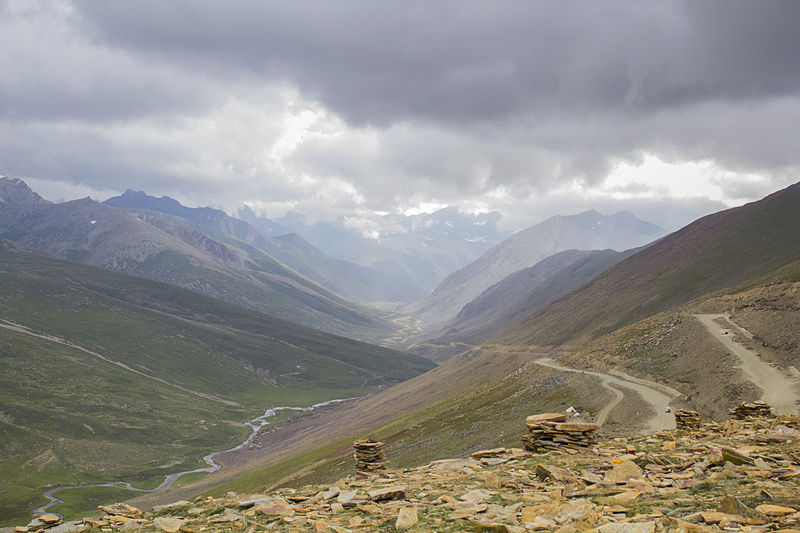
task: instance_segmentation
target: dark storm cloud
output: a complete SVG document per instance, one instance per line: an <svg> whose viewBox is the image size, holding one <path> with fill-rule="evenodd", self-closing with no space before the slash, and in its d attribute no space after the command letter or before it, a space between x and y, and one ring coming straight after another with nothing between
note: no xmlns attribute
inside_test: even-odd
<svg viewBox="0 0 800 533"><path fill-rule="evenodd" d="M800 78L796 54L800 47L800 3L788 1L650 2L514 2L350 2L225 2L186 0L166 3L155 0L134 2L83 2L76 6L97 41L223 74L235 73L266 78L285 77L352 122L382 124L411 119L430 119L449 122L501 119L518 115L588 114L614 112L634 114L721 99L771 98L796 93Z"/></svg>
<svg viewBox="0 0 800 533"><path fill-rule="evenodd" d="M673 225L699 211L768 192L797 179L800 125L800 1L496 1L320 1L278 2L195 0L107 2L0 0L0 169L2 173L72 183L99 191L138 189L237 209L245 200L342 214L354 209L394 211L424 203L497 207L519 228L530 213L572 207L615 206L651 201L665 219L676 212ZM705 181L719 186L720 194L667 187L663 176L604 186L616 164L644 160L650 155L671 163L710 162L719 172ZM690 208L670 208L697 194Z"/></svg>

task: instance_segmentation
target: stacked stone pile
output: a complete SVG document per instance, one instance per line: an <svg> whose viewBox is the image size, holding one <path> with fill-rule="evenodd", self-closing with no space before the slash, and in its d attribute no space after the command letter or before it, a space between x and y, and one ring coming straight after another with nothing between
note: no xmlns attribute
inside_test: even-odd
<svg viewBox="0 0 800 533"><path fill-rule="evenodd" d="M738 419L742 420L750 418L765 417L772 417L771 407L765 401L755 401L738 405L730 410L731 415Z"/></svg>
<svg viewBox="0 0 800 533"><path fill-rule="evenodd" d="M383 452L383 443L369 439L357 440L353 445L355 451L354 456L356 463L355 468L357 472L373 472L385 469L388 463Z"/></svg>
<svg viewBox="0 0 800 533"><path fill-rule="evenodd" d="M62 519L58 515L50 513L45 513L35 518L25 526L19 526L15 528L15 533L42 532L46 530L62 524Z"/></svg>
<svg viewBox="0 0 800 533"><path fill-rule="evenodd" d="M548 450L576 450L594 445L596 441L596 433L599 428L597 424L583 423L566 423L566 415L557 413L546 413L526 417L526 425L529 433L521 438L527 449L535 451L543 449Z"/></svg>
<svg viewBox="0 0 800 533"><path fill-rule="evenodd" d="M699 427L701 422L701 415L696 411L685 409L676 409L674 412L675 420L677 429L687 429Z"/></svg>

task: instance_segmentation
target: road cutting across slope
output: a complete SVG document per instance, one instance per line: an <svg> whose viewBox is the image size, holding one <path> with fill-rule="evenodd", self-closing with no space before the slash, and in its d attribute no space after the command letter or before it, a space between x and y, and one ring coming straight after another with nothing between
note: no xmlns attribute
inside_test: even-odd
<svg viewBox="0 0 800 533"><path fill-rule="evenodd" d="M732 330L736 330L748 338L752 338L752 334L739 325L733 322L728 314L695 314L694 316L704 325L711 335L725 346L741 363L739 367L746 378L763 391L760 399L770 404L776 414L797 414L800 394L797 380L789 377L786 373L762 360L756 352L749 350L743 345L735 340L735 336L730 334ZM729 324L729 328L720 325L716 320L721 320Z"/></svg>
<svg viewBox="0 0 800 533"><path fill-rule="evenodd" d="M565 367L557 363L553 359L545 357L533 360L533 362L542 366L562 371L591 375L599 378L604 387L615 392L614 397L598 414L598 421L600 425L607 419L608 415L622 399L624 393L616 389L618 387L636 392L641 398L655 410L655 415L644 424L643 433L655 432L665 429L671 429L675 427L674 416L665 410L675 399L683 396L680 392L660 384L618 372L611 374Z"/></svg>
<svg viewBox="0 0 800 533"><path fill-rule="evenodd" d="M139 370L133 368L126 364L103 355L55 336L45 334L37 333L25 326L4 320L0 319L0 328L2 328L61 345L83 352L110 364L115 365L127 371L177 389L189 394L229 406L242 407L238 402L223 399L213 395L192 390L183 386L167 381L159 377L147 374Z"/></svg>

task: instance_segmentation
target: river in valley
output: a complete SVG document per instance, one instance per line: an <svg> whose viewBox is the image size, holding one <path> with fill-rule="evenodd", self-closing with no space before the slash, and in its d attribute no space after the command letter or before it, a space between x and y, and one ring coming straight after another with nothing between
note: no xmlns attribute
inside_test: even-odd
<svg viewBox="0 0 800 533"><path fill-rule="evenodd" d="M104 483L55 487L44 492L43 496L48 499L47 503L33 510L33 515L37 516L45 513L51 507L64 501L54 496L55 492L67 489L75 489L95 487L104 487L125 489L140 492L153 492L164 489L172 485L181 477L188 474L203 472L209 473L218 470L220 466L214 459L215 455L238 450L248 445L263 427L269 424L268 419L274 416L281 411L311 411L318 408L355 399L357 398L346 398L344 399L335 399L315 404L308 407L296 407L282 406L269 408L261 415L244 423L251 428L251 432L245 440L236 446L228 449L210 453L203 457L204 462L209 466L168 474L159 486L153 489L145 489L137 488L127 481L117 481Z"/></svg>

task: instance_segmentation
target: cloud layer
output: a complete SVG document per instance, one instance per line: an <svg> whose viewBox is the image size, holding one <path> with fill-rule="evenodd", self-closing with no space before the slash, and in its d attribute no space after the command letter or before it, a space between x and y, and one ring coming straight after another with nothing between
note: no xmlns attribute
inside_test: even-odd
<svg viewBox="0 0 800 533"><path fill-rule="evenodd" d="M354 1L252 2L248 1L24 2L9 0L0 4L0 126L0 172L54 183L53 190L110 191L137 188L199 204L213 203L233 210L247 200L271 216L293 209L322 216L359 211L400 211L430 202L474 209L501 209L509 226L525 226L552 214L594 207L603 210L627 208L642 216L663 211L661 223L671 228L709 210L756 198L799 179L800 69L795 55L800 48L800 4L791 1L623 2L380 2ZM699 179L703 183L666 186L671 172L677 184Z"/></svg>

